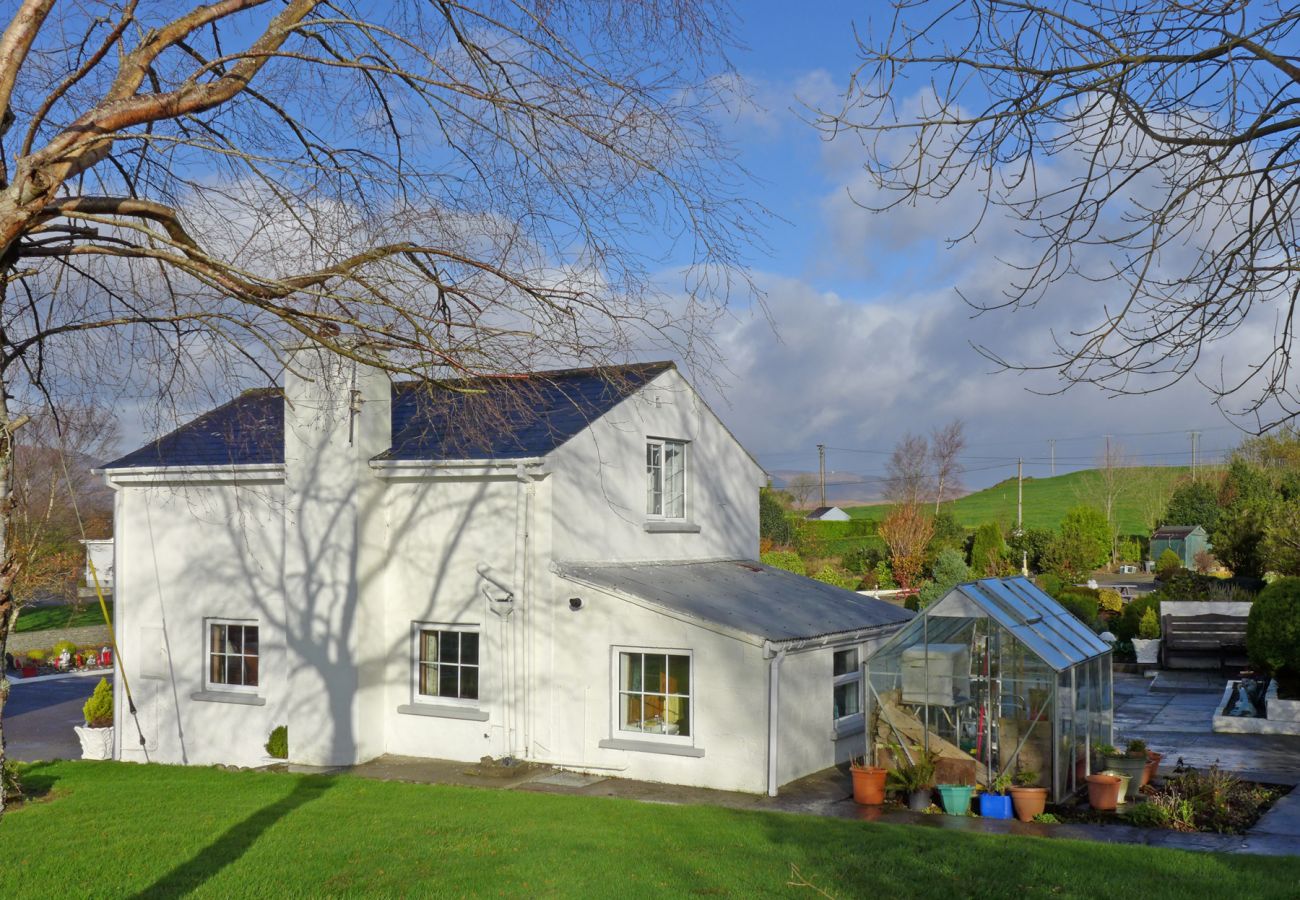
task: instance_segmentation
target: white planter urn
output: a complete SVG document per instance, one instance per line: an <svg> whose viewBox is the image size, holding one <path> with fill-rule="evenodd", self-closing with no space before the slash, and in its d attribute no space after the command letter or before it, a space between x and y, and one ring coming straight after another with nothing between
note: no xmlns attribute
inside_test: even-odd
<svg viewBox="0 0 1300 900"><path fill-rule="evenodd" d="M1149 639L1134 638L1133 643L1137 664L1156 665L1159 661L1159 651L1161 638Z"/></svg>
<svg viewBox="0 0 1300 900"><path fill-rule="evenodd" d="M112 758L114 737L114 730L113 726L91 728L93 727L76 726L75 731L80 741L82 748L82 758L89 760L107 760Z"/></svg>

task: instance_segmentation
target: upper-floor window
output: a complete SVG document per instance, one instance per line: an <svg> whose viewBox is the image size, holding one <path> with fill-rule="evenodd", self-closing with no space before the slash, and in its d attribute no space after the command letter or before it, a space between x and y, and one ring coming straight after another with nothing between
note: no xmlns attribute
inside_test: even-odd
<svg viewBox="0 0 1300 900"><path fill-rule="evenodd" d="M208 641L208 667L206 687L217 690L255 691L259 683L259 626L253 621L218 619L207 619Z"/></svg>
<svg viewBox="0 0 1300 900"><path fill-rule="evenodd" d="M686 446L684 442L658 439L650 439L646 446L647 498L647 516L680 519L686 516Z"/></svg>

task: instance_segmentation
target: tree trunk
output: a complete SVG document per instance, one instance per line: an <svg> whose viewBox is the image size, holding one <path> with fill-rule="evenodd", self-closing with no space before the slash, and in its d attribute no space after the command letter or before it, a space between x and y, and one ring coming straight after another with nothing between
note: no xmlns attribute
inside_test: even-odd
<svg viewBox="0 0 1300 900"><path fill-rule="evenodd" d="M4 662L9 634L17 619L18 607L13 591L15 561L10 553L9 530L12 514L13 436L9 428L10 421L6 379L0 373L0 770L6 761L3 721L4 708L10 687ZM2 267L0 271L0 310L5 306L4 275L9 267ZM0 817L5 809L4 780L0 777Z"/></svg>

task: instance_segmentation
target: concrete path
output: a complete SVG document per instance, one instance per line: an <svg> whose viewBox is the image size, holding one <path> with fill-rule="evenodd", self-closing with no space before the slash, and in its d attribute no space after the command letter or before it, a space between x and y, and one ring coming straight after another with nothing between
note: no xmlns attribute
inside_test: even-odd
<svg viewBox="0 0 1300 900"><path fill-rule="evenodd" d="M10 693L3 712L7 757L22 761L61 759L78 759L81 755L80 745L73 728L84 723L82 707L98 683L98 678L70 675L53 678L34 679L27 682L12 678ZM106 670L99 675L112 679L112 671Z"/></svg>

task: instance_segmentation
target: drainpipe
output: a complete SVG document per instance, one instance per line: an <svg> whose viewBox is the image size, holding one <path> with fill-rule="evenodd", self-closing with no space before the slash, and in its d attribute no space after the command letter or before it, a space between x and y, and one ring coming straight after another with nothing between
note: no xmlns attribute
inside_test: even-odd
<svg viewBox="0 0 1300 900"><path fill-rule="evenodd" d="M784 648L775 650L771 642L767 641L764 646L764 654L769 658L769 699L768 722L768 796L777 797L778 779L778 737L779 715L779 685L780 667L786 653Z"/></svg>

